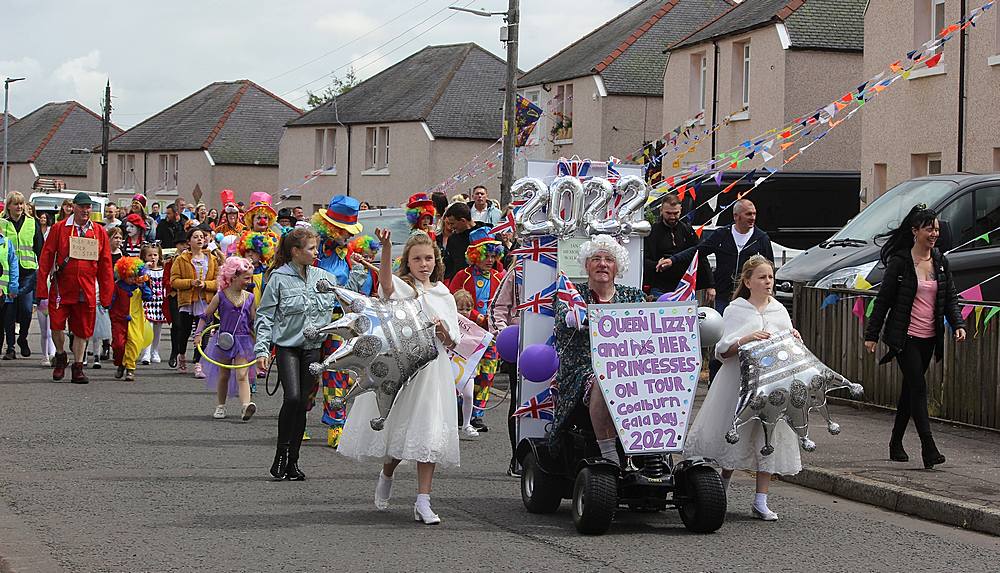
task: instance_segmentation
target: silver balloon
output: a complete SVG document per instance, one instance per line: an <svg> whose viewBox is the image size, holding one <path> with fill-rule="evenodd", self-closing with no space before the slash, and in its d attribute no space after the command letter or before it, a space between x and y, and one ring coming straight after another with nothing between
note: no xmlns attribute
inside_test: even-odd
<svg viewBox="0 0 1000 573"><path fill-rule="evenodd" d="M380 416L370 421L371 427L377 431L382 429L395 399L402 387L412 379L418 371L436 358L438 354L434 334L434 323L426 318L418 300L392 300L384 301L363 296L353 291L328 284L317 285L317 291L334 292L345 311L344 316L318 329L307 329L303 335L314 340L334 334L343 337L345 342L322 362L310 364L310 370L315 376L326 370L352 372L355 382L344 396L333 400L331 404L335 408L343 408L349 398L365 392L375 392Z"/></svg>
<svg viewBox="0 0 1000 573"><path fill-rule="evenodd" d="M583 185L585 210L579 221L579 226L589 231L591 222L603 220L605 218L608 205L614 193L614 187L608 180L596 177L587 180Z"/></svg>
<svg viewBox="0 0 1000 573"><path fill-rule="evenodd" d="M723 331L723 318L714 308L702 306L697 309L699 321L700 339L702 347L714 347L722 337Z"/></svg>
<svg viewBox="0 0 1000 573"><path fill-rule="evenodd" d="M756 420L761 423L764 431L765 444L761 451L762 455L770 455L774 450L772 443L774 428L783 419L798 435L802 450L813 451L817 445L808 437L808 415L812 410L818 411L827 422L828 431L836 436L840 431L840 426L832 421L828 411L826 393L846 387L857 397L864 391L861 385L849 381L823 364L789 331L782 331L765 340L748 343L739 349L741 369L741 389L732 427L725 436L728 443L735 444L740 438L739 431L741 427Z"/></svg>
<svg viewBox="0 0 1000 573"><path fill-rule="evenodd" d="M522 178L515 182L511 188L512 197L516 200L524 201L523 205L515 211L514 216L515 223L520 235L525 237L543 235L551 235L553 231L553 225L545 213L545 209L549 201L549 191L544 182L536 178Z"/></svg>
<svg viewBox="0 0 1000 573"><path fill-rule="evenodd" d="M617 191L624 197L631 191L632 195L621 204L616 217L621 226L621 233L627 235L636 234L640 236L647 236L651 231L651 226L649 222L642 218L642 209L646 205L650 191L650 188L642 178L633 175L622 177L617 184Z"/></svg>
<svg viewBox="0 0 1000 573"><path fill-rule="evenodd" d="M548 213L548 219L551 225L553 234L560 236L568 236L575 233L579 218L583 213L585 205L584 187L576 177L570 176L564 176L555 179L549 188ZM563 199L569 193L569 204L564 206Z"/></svg>

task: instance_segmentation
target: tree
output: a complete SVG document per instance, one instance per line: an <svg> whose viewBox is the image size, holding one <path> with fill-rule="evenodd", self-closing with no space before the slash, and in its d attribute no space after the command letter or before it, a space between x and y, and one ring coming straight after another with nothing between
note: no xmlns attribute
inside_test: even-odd
<svg viewBox="0 0 1000 573"><path fill-rule="evenodd" d="M308 98L307 105L311 110L332 100L337 96L345 94L355 87L359 82L353 67L352 66L342 79L333 74L333 80L324 90L318 93L307 91Z"/></svg>

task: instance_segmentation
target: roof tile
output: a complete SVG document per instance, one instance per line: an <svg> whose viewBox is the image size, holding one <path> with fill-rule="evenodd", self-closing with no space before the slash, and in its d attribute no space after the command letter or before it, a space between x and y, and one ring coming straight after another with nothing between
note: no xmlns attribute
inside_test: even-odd
<svg viewBox="0 0 1000 573"><path fill-rule="evenodd" d="M72 148L92 148L101 142L101 117L75 101L47 103L9 126L8 143L8 159L10 163L26 163L33 162L40 175L51 176L86 176L89 156L69 154ZM122 130L111 124L111 136L119 135Z"/></svg>

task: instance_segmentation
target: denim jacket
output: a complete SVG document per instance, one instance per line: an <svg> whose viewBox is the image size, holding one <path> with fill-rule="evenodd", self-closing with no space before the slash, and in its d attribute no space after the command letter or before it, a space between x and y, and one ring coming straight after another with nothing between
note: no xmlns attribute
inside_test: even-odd
<svg viewBox="0 0 1000 573"><path fill-rule="evenodd" d="M257 357L269 356L271 343L282 347L317 348L322 345L323 339L313 341L305 339L303 332L309 326L319 328L329 323L337 300L333 293L318 293L315 286L319 280L326 279L336 285L336 278L325 270L315 267L306 267L307 275L305 281L290 262L273 271L267 280L257 312L255 327L256 337L254 352Z"/></svg>

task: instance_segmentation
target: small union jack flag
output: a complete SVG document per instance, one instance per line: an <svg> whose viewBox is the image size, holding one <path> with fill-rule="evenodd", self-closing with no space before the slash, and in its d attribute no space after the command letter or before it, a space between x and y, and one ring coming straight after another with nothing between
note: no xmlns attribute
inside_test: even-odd
<svg viewBox="0 0 1000 573"><path fill-rule="evenodd" d="M667 300L672 301L689 301L695 299L696 285L696 278L698 266L698 252L696 251L691 263L685 273L680 280L676 289L668 295Z"/></svg>
<svg viewBox="0 0 1000 573"><path fill-rule="evenodd" d="M589 178L589 170L591 166L591 159L582 160L578 158L572 159L560 158L558 164L558 168L557 172L558 176L572 176L582 180Z"/></svg>
<svg viewBox="0 0 1000 573"><path fill-rule="evenodd" d="M609 159L607 167L607 175L606 179L613 185L617 183L620 180L621 176L620 172L617 170L617 166L620 164L620 160L612 156Z"/></svg>
<svg viewBox="0 0 1000 573"><path fill-rule="evenodd" d="M533 396L524 403L513 413L512 417L518 418L523 417L546 420L554 420L554 412L557 393L556 388L550 386Z"/></svg>
<svg viewBox="0 0 1000 573"><path fill-rule="evenodd" d="M505 218L497 225L491 229L490 234L496 236L497 236L504 232L513 232L516 230L516 226L514 218L514 213L515 209L512 209L508 211Z"/></svg>
<svg viewBox="0 0 1000 573"><path fill-rule="evenodd" d="M541 291L531 296L523 303L517 305L516 310L526 310L538 314L542 314L550 317L555 315L553 308L554 298L557 288L557 284L553 283Z"/></svg>
<svg viewBox="0 0 1000 573"><path fill-rule="evenodd" d="M568 310L566 317L566 323L568 327L573 327L579 329L583 328L587 314L587 305L573 284L561 270L557 282L557 298L567 306Z"/></svg>
<svg viewBox="0 0 1000 573"><path fill-rule="evenodd" d="M532 239L526 244L518 248L512 250L511 254L517 257L538 262L554 268L557 266L558 249L556 237L546 236Z"/></svg>

